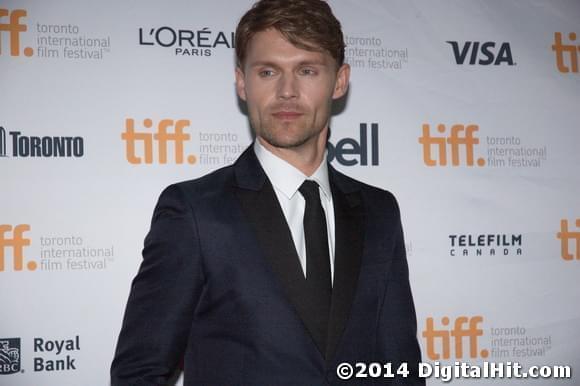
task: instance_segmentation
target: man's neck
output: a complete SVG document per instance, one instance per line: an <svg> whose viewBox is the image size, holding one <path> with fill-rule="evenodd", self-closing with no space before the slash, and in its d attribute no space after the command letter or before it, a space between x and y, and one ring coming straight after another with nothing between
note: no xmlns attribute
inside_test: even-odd
<svg viewBox="0 0 580 386"><path fill-rule="evenodd" d="M306 144L303 146L292 148L281 148L272 145L260 137L257 137L257 139L263 147L275 155L293 166L309 177L315 172L323 161L326 149L326 135L320 135L314 143Z"/></svg>

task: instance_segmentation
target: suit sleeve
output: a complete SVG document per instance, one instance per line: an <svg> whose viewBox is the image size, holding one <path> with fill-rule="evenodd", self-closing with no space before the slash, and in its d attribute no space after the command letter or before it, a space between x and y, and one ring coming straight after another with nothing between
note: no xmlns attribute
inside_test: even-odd
<svg viewBox="0 0 580 386"><path fill-rule="evenodd" d="M145 238L142 263L132 285L114 359L111 366L111 386L143 386L164 385L178 367L186 347L195 308L199 299L204 280L197 227L191 207L186 201L183 193L177 185L171 185L161 195L154 212L150 231Z"/></svg>
<svg viewBox="0 0 580 386"><path fill-rule="evenodd" d="M401 363L407 363L409 373L406 378L396 374L391 385L411 385L416 386L425 385L425 379L418 377L418 366L421 359L421 355L417 337L417 319L409 281L409 273L399 207L394 196L390 195L392 203L394 218L393 223L394 241L392 265L388 275L386 291L380 317L384 323L391 327L379 333L379 344L388 345L393 345L397 347L397 360L393 361L392 366L394 374Z"/></svg>

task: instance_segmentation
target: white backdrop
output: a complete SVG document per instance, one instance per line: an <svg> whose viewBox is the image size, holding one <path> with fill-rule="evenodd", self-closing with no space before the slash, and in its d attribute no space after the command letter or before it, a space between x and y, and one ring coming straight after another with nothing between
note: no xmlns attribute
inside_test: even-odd
<svg viewBox="0 0 580 386"><path fill-rule="evenodd" d="M580 372L580 131L578 114L580 105L580 3L574 0L513 2L336 0L330 2L347 35L347 59L353 68L350 91L344 106L333 115L331 141L337 149L333 165L351 176L392 191L399 200L403 216L411 278L418 318L418 335L425 361L518 362L524 366L563 364ZM234 93L232 35L237 21L252 1L174 2L138 1L0 1L0 385L105 385L131 281L140 263L140 250L158 194L168 183L194 178L231 162L252 140L246 119ZM503 384L580 384L577 374L569 380L505 380ZM456 385L474 385L477 381L459 380Z"/></svg>

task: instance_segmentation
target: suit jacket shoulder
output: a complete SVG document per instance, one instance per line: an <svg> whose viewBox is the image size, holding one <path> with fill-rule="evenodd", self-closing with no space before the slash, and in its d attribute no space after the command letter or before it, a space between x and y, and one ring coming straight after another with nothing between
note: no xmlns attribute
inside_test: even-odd
<svg viewBox="0 0 580 386"><path fill-rule="evenodd" d="M359 191L363 205L365 205L365 211L367 215L377 213L383 216L395 216L396 219L400 219L400 212L398 203L393 193L385 189L380 188L355 179L331 167L330 168L331 180L337 185L342 192L349 193Z"/></svg>

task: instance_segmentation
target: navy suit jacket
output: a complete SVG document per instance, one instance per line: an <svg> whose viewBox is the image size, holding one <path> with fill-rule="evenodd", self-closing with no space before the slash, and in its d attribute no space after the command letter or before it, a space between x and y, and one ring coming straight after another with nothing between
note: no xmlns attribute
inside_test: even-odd
<svg viewBox="0 0 580 386"><path fill-rule="evenodd" d="M160 196L144 246L142 264L133 282L111 372L112 386L141 386L164 385L182 362L185 385L229 386L236 385L293 385L300 386L365 384L423 385L425 381L415 376L420 353L416 337L416 317L408 279L408 271L399 211L396 201L390 193L354 180L330 167L329 176L335 209L335 271L327 343L326 347L321 347L312 334L312 316L300 284L304 277L289 230L271 185L250 146L235 163L198 179L169 186ZM408 362L411 373L408 377L353 379L349 382L340 380L336 374L336 365L342 362L391 363L394 372L401 362Z"/></svg>

